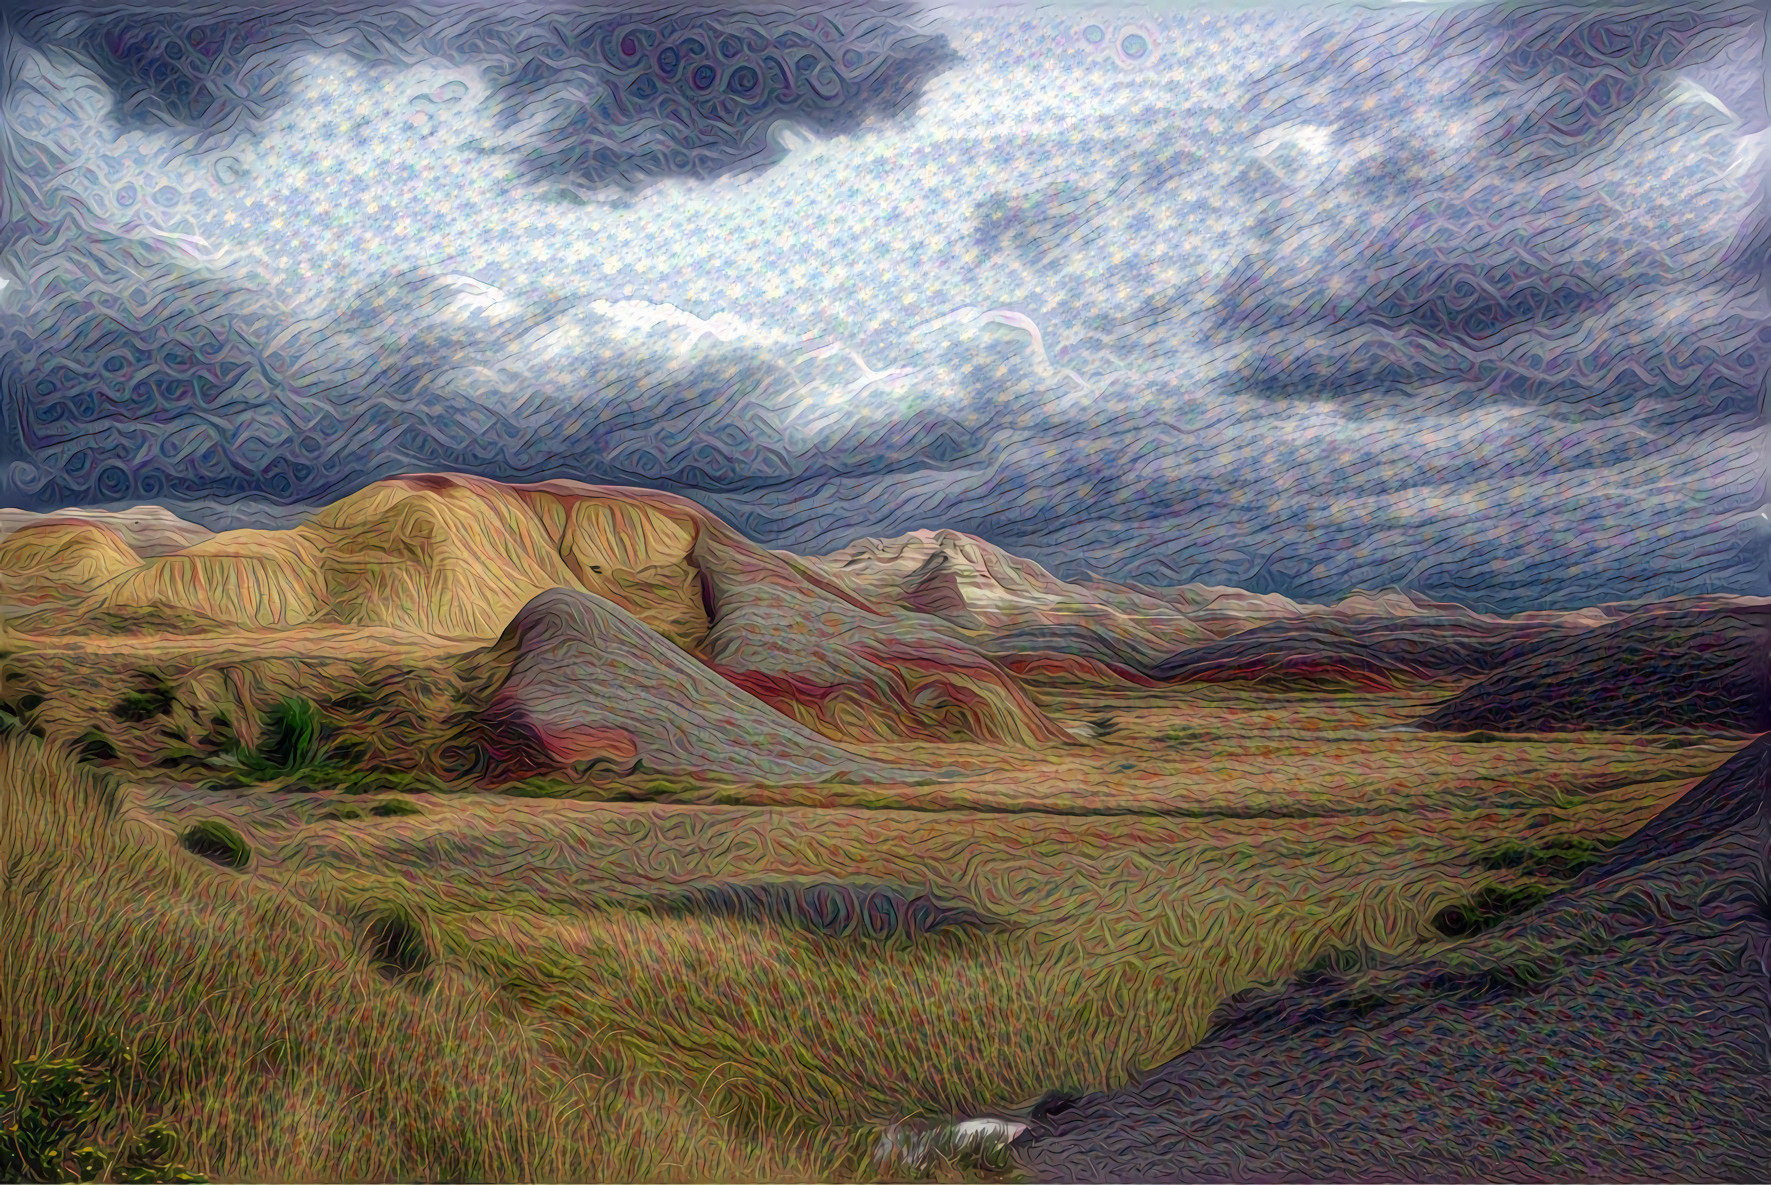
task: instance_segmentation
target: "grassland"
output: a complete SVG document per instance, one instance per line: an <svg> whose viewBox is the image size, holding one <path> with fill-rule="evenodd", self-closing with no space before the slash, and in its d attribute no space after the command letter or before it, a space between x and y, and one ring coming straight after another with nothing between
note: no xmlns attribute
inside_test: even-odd
<svg viewBox="0 0 1771 1185"><path fill-rule="evenodd" d="M575 779L525 788L546 798L477 792L447 769L448 721L475 692L474 674L434 647L349 645L350 660L185 638L154 651L72 643L12 656L8 683L46 696L34 714L51 744L15 737L0 750L0 832L7 872L0 944L27 954L4 999L6 1060L76 1049L100 1031L165 1044L160 1079L138 1084L100 1140L160 1117L184 1134L184 1163L223 1180L515 1179L638 1180L865 1178L881 1126L915 1114L972 1115L1024 1105L1048 1090L1114 1087L1198 1041L1219 1002L1251 984L1280 981L1345 951L1453 947L1433 919L1487 885L1538 885L1556 862L1529 857L1628 834L1734 752L1739 740L1570 734L1542 738L1397 732L1449 689L1337 695L1213 688L1046 694L1048 712L1095 738L1039 751L925 744L870 747L884 761L957 771L913 786L701 786ZM897 885L969 907L1002 925L879 939L652 905L698 887L840 882ZM295 776L224 789L195 761L218 714L247 736L277 696L312 697L361 764L402 763L432 779L368 784ZM421 969L390 976L374 969L373 918L408 917L427 955ZM253 853L240 870L182 849L176 836L203 819L226 822ZM118 720L113 706L145 678L169 681L174 702L143 720ZM58 752L99 727L120 755L101 773Z"/></svg>

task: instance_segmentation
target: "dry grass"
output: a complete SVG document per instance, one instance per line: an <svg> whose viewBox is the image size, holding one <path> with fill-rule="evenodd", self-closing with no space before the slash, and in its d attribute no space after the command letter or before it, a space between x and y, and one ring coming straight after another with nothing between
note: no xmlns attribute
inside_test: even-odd
<svg viewBox="0 0 1771 1185"><path fill-rule="evenodd" d="M1382 731L1421 715L1437 691L1310 697L1224 688L1054 697L1049 710L1072 722L1111 713L1120 726L1103 742L1016 755L984 746L875 746L891 762L970 767L964 779L901 787L690 788L665 804L414 794L422 815L339 820L332 794L214 793L149 769L117 793L26 742L0 752L5 856L43 884L30 893L7 881L4 948L32 952L4 1003L10 1055L73 1042L84 1024L169 1035L173 1075L153 1102L192 1137L191 1165L229 1179L804 1179L865 1174L864 1150L881 1123L919 1112L967 1114L1028 1101L1052 1087L1108 1088L1196 1042L1219 1000L1254 982L1282 980L1330 947L1396 950L1440 942L1431 917L1497 876L1480 861L1496 842L1628 834L1739 745L1722 739L1673 748L1644 738L1577 736L1485 742ZM689 886L782 879L849 879L925 888L1011 922L1007 929L882 942L716 917L662 917L630 907ZM378 744L424 755L458 686L440 653L389 653L374 719ZM230 654L248 675L210 684L214 666L184 665L179 677L216 695L343 697L373 671L357 662ZM72 651L26 656L54 740L115 694L125 655ZM415 982L391 983L369 969L351 920L392 902L420 917L438 961ZM248 872L229 872L178 850L175 831L201 817L224 817L255 849Z"/></svg>
<svg viewBox="0 0 1771 1185"><path fill-rule="evenodd" d="M0 944L11 953L2 991L5 1065L25 1056L75 1049L104 1031L164 1043L164 1074L131 1090L118 1129L163 1117L182 1131L191 1167L230 1181L802 1179L826 1175L852 1160L851 1150L734 1131L694 1100L689 1083L639 1073L595 1083L572 1074L554 1053L552 1035L526 1017L515 1015L477 975L444 962L418 982L392 983L370 970L347 926L264 878L225 870L182 852L172 835L129 806L129 796L31 737L0 742Z"/></svg>

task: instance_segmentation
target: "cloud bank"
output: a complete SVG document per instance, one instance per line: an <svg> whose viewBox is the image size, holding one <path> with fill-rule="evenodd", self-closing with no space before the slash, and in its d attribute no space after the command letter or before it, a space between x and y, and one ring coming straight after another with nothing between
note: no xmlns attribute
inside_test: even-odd
<svg viewBox="0 0 1771 1185"><path fill-rule="evenodd" d="M512 9L212 10L204 16L58 5L8 25L0 285L0 503L33 507L161 501L214 524L275 518L397 471L453 468L511 480L563 475L685 492L769 545L810 552L923 526L966 529L1055 568L1165 584L1197 579L1318 600L1389 582L1492 608L1515 609L1682 591L1763 591L1771 580L1762 429L1771 361L1762 14L1752 7L1275 9L1271 11L913 10L896 6L594 14Z"/></svg>

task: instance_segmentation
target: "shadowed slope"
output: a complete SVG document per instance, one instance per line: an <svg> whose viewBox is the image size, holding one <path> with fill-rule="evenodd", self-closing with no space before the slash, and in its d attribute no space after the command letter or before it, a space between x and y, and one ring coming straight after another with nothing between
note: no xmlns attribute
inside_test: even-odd
<svg viewBox="0 0 1771 1185"><path fill-rule="evenodd" d="M1771 1060L1771 998L1765 973L1771 950L1771 849L1767 796L1771 738L1762 738L1730 760L1574 887L1518 919L1433 959L1348 977L1319 976L1263 1001L1242 1001L1199 1046L1125 1090L1042 1104L1012 1154L1036 1179L1111 1181L1264 1180L1765 1180L1771 1173L1771 1115L1763 1106Z"/></svg>
<svg viewBox="0 0 1771 1185"><path fill-rule="evenodd" d="M138 566L140 559L112 527L88 521L47 518L28 524L0 540L0 600L21 606L81 597L107 581Z"/></svg>
<svg viewBox="0 0 1771 1185"><path fill-rule="evenodd" d="M660 773L717 774L755 781L820 780L838 772L872 780L894 780L880 767L848 753L724 681L610 601L589 592L559 588L542 593L522 608L494 648L511 656L511 670L480 720L496 768L513 776L580 763L600 763L626 773L640 767Z"/></svg>
<svg viewBox="0 0 1771 1185"><path fill-rule="evenodd" d="M1419 722L1419 728L1436 730L1484 729L1543 732L1577 730L1654 731L1663 729L1708 728L1753 732L1771 729L1771 605L1745 604L1723 609L1640 613L1572 636L1547 638L1524 650L1486 680L1467 689Z"/></svg>

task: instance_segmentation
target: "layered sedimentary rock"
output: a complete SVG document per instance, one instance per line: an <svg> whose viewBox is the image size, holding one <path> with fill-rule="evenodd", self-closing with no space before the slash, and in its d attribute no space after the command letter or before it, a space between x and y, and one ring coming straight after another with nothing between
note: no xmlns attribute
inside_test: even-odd
<svg viewBox="0 0 1771 1185"><path fill-rule="evenodd" d="M139 565L140 559L114 528L85 520L46 518L31 522L0 540L0 600L16 605L35 605L82 597L112 578Z"/></svg>
<svg viewBox="0 0 1771 1185"><path fill-rule="evenodd" d="M50 512L36 512L0 507L0 538L34 523L50 520L90 522L110 529L138 556L151 558L187 547L211 536L209 529L183 519L159 506L146 505L123 511L92 510L72 507Z"/></svg>
<svg viewBox="0 0 1771 1185"><path fill-rule="evenodd" d="M576 765L628 773L638 770L689 775L717 774L748 781L822 780L839 773L861 780L893 780L880 766L845 751L724 680L610 600L586 591L558 588L540 594L521 609L493 648L494 660L510 663L509 673L480 717L481 730L496 772L511 776Z"/></svg>

